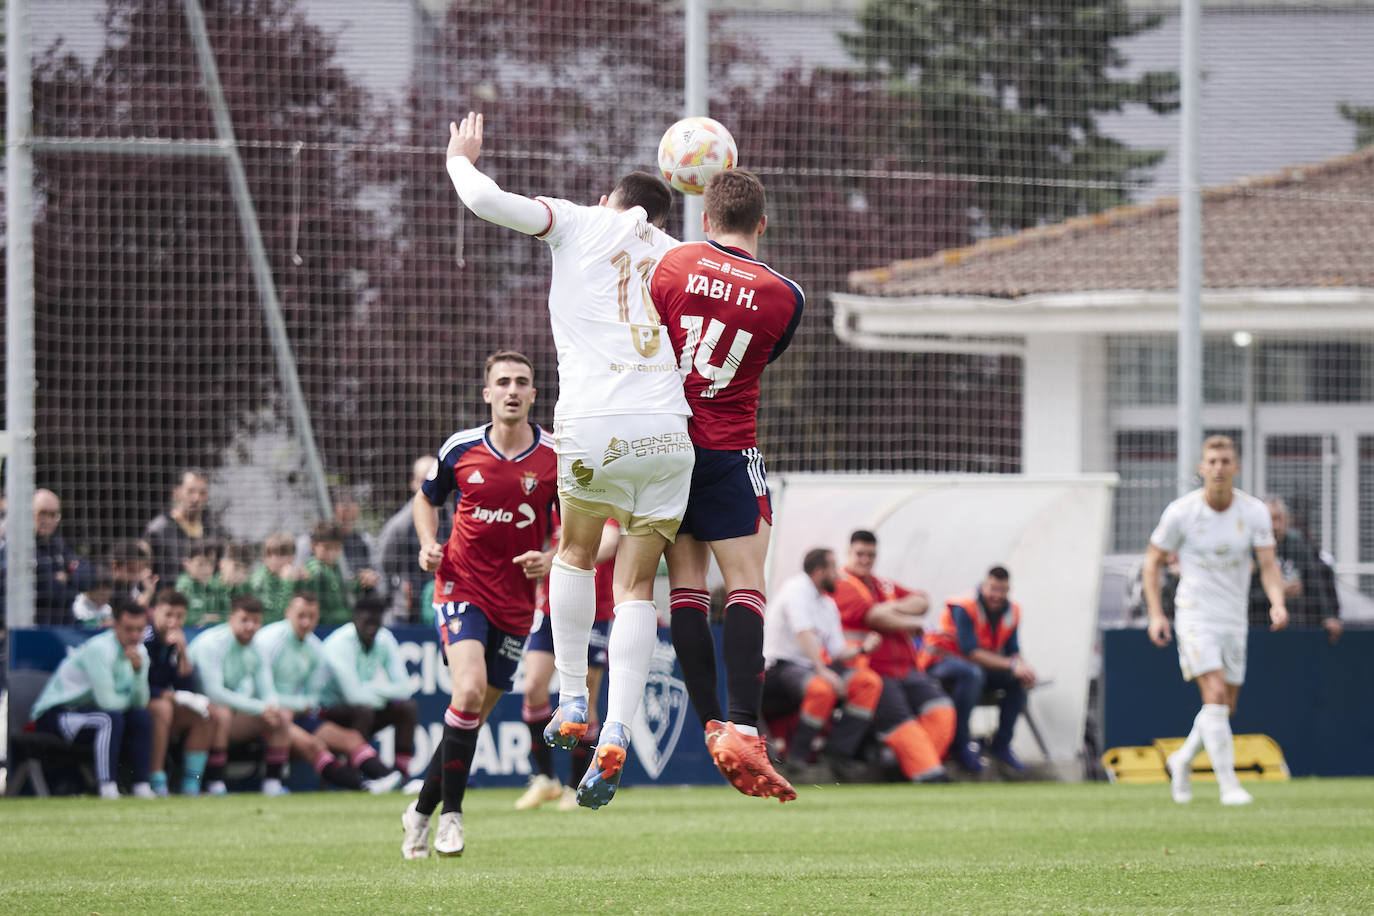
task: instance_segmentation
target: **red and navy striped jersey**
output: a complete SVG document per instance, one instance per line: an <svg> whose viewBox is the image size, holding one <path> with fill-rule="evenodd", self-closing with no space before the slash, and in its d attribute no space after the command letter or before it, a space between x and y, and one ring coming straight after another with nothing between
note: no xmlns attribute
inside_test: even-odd
<svg viewBox="0 0 1374 916"><path fill-rule="evenodd" d="M742 251L712 242L691 242L670 249L654 269L649 290L677 354L687 399L693 413L688 426L693 443L702 448L735 450L757 446L756 417L761 376L764 368L787 348L803 313L804 295L798 285Z"/></svg>
<svg viewBox="0 0 1374 916"><path fill-rule="evenodd" d="M442 505L449 493L458 492L451 534L444 548L444 556L436 575L434 603L469 602L481 609L496 627L519 637L529 633L536 602L536 581L527 579L513 559L528 550L544 550L552 528L553 509L556 499L557 461L552 437L533 423L534 444L520 455L502 455L490 442L491 423L451 435L439 452L439 459L420 488L431 505Z"/></svg>

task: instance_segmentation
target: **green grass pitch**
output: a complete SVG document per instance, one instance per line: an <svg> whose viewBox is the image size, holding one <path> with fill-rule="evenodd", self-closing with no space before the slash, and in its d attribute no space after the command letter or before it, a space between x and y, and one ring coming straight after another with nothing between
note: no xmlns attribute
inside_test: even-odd
<svg viewBox="0 0 1374 916"><path fill-rule="evenodd" d="M514 811L515 790L473 790L466 804L467 851L461 858L403 861L399 856L401 797L314 793L269 800L257 796L106 802L92 798L0 801L0 911L7 913L737 913L1261 913L1367 913L1374 909L1374 780L1330 780L1251 785L1257 801L1247 808L1221 808L1212 785L1200 783L1192 806L1174 806L1164 786L985 784L802 787L800 801L785 805L742 797L727 788L629 788L599 812Z"/></svg>

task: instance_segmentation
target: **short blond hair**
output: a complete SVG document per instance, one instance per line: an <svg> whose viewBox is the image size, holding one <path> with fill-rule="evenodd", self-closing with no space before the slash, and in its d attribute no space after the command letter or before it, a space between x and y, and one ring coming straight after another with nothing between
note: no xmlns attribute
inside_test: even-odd
<svg viewBox="0 0 1374 916"><path fill-rule="evenodd" d="M1206 438L1202 446L1202 452L1225 449L1230 450L1234 455L1238 455L1238 450L1233 440L1228 436L1219 434L1215 434Z"/></svg>

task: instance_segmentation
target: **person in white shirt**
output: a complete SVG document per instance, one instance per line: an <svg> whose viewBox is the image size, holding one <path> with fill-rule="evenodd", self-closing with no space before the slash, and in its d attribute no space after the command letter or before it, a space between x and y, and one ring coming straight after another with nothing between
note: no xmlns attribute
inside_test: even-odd
<svg viewBox="0 0 1374 916"><path fill-rule="evenodd" d="M483 116L470 111L460 124L451 122L446 166L460 199L477 217L544 240L554 255L548 305L559 366L559 399L554 412L562 540L548 576L551 633L560 681L560 704L543 735L549 744L571 750L588 729L587 648L595 615L594 564L605 520L613 517L626 532L617 553L614 582L615 624L608 645L609 688L606 718L592 764L578 789L579 804L596 809L610 800L617 786L630 739L628 726L642 697L657 637L658 615L651 598L659 559L676 534L685 511L695 454L687 430L688 407L671 344L643 283L659 259L676 241L659 229L671 208L671 191L657 177L641 172L627 174L596 207L548 197L530 198L504 191L474 166L483 145Z"/></svg>
<svg viewBox="0 0 1374 916"><path fill-rule="evenodd" d="M802 570L787 579L770 602L765 618L764 649L766 667L763 701L765 716L772 721L799 711L799 722L787 744L784 766L800 777L812 775L805 770L817 734L829 723L840 696L846 697L841 717L831 731L823 752L833 761L851 760L871 726L882 690L882 678L866 666L846 667L842 664L876 647L878 636L870 632L863 646L847 646L837 608L830 594L835 587L836 563L833 551L815 547L804 556Z"/></svg>
<svg viewBox="0 0 1374 916"><path fill-rule="evenodd" d="M1208 752L1224 805L1244 805L1253 799L1239 784L1234 769L1234 750L1230 722L1245 675L1250 556L1253 548L1264 590L1270 601L1271 630L1283 629L1288 623L1282 576L1275 560L1275 543L1269 514L1262 501L1233 487L1238 465L1235 445L1229 437L1217 435L1204 441L1199 471L1204 486L1177 499L1166 508L1147 548L1142 576L1149 617L1148 634L1155 646L1165 647L1176 634L1183 677L1197 682L1203 703L1184 745L1167 759L1173 800L1182 804L1192 800L1190 780L1193 759L1202 747ZM1173 550L1178 553L1181 576L1175 600L1175 615L1172 627L1162 608L1159 573Z"/></svg>

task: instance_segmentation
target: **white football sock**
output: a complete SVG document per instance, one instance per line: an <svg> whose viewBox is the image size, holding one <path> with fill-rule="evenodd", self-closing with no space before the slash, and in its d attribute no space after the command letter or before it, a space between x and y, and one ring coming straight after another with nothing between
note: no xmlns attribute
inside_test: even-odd
<svg viewBox="0 0 1374 916"><path fill-rule="evenodd" d="M1204 704L1199 715L1199 729L1219 786L1223 791L1239 784L1234 769L1234 750L1232 734L1229 722L1229 707L1224 704Z"/></svg>
<svg viewBox="0 0 1374 916"><path fill-rule="evenodd" d="M1196 757L1203 745L1202 733L1200 727L1204 713L1200 710L1185 741L1176 752L1181 759L1189 763Z"/></svg>
<svg viewBox="0 0 1374 916"><path fill-rule="evenodd" d="M654 651L657 645L658 616L653 602L645 600L635 600L617 605L608 645L608 701L606 721L630 726L643 695Z"/></svg>
<svg viewBox="0 0 1374 916"><path fill-rule="evenodd" d="M559 682L560 701L574 697L587 697L588 646L595 617L595 571L576 568L555 557L548 578L548 597L551 633Z"/></svg>

